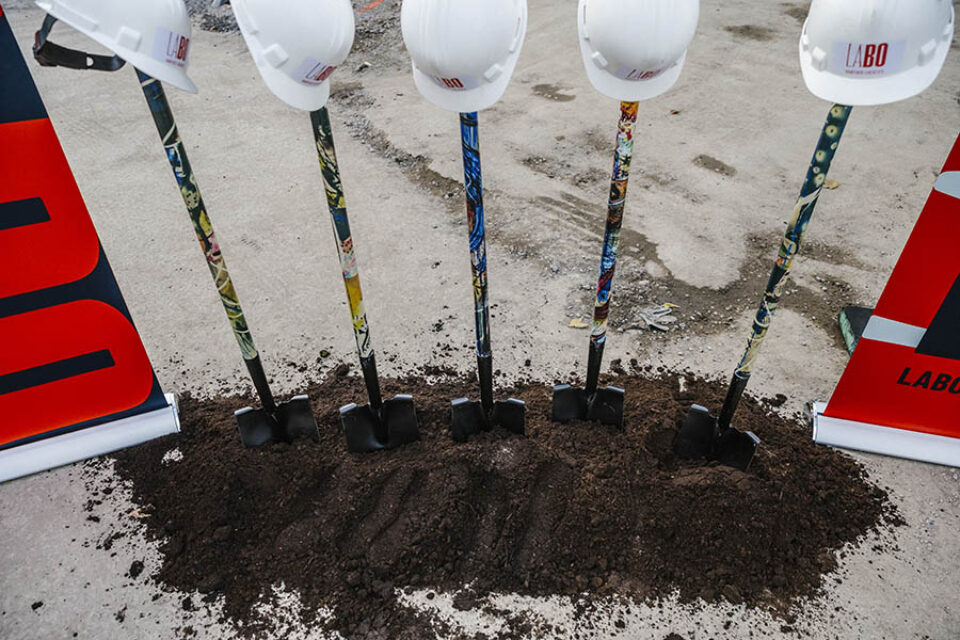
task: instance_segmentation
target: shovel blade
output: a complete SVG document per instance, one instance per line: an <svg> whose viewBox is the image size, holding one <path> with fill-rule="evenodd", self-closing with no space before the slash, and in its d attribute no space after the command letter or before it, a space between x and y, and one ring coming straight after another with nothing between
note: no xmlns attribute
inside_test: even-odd
<svg viewBox="0 0 960 640"><path fill-rule="evenodd" d="M358 406L354 402L340 408L340 416L341 424L345 434L347 450L352 453L363 453L377 451L385 448L386 434L375 411L368 405Z"/></svg>
<svg viewBox="0 0 960 640"><path fill-rule="evenodd" d="M567 384L562 384L554 386L552 405L552 417L553 421L564 423L574 420L582 420L586 418L588 401L587 395L584 390Z"/></svg>
<svg viewBox="0 0 960 640"><path fill-rule="evenodd" d="M753 432L737 430L731 427L718 433L717 419L710 415L707 409L699 405L692 405L674 441L674 452L679 458L692 459L706 458L743 471L747 470L760 443L759 439Z"/></svg>
<svg viewBox="0 0 960 640"><path fill-rule="evenodd" d="M612 386L599 389L592 394L588 394L585 390L565 384L554 386L552 409L552 417L554 421L564 423L574 420L584 420L598 422L602 424L623 427L623 414L625 391L621 388Z"/></svg>
<svg viewBox="0 0 960 640"><path fill-rule="evenodd" d="M612 386L599 389L588 400L587 413L587 420L598 422L602 424L622 428L625 393L623 388Z"/></svg>
<svg viewBox="0 0 960 640"><path fill-rule="evenodd" d="M275 418L268 412L261 408L245 407L235 412L239 435L244 446L248 448L258 447L276 441L279 427Z"/></svg>
<svg viewBox="0 0 960 640"><path fill-rule="evenodd" d="M494 422L498 425L513 433L521 435L525 435L525 403L521 400L513 398L503 401L496 401L494 408Z"/></svg>
<svg viewBox="0 0 960 640"><path fill-rule="evenodd" d="M705 407L692 404L673 442L674 452L679 458L690 459L709 458L712 452L717 429L717 419L710 415Z"/></svg>
<svg viewBox="0 0 960 640"><path fill-rule="evenodd" d="M399 394L393 398L385 401L379 413L368 405L359 406L353 403L340 408L341 423L346 437L347 451L354 453L363 453L398 447L419 440L419 428L413 398L409 395Z"/></svg>
<svg viewBox="0 0 960 640"><path fill-rule="evenodd" d="M722 464L744 471L748 469L760 442L759 438L752 432L728 428L717 439L712 457Z"/></svg>
<svg viewBox="0 0 960 640"><path fill-rule="evenodd" d="M292 441L302 437L309 438L315 442L319 442L319 429L308 396L304 395L298 395L279 405L277 411L276 416L281 436L288 441Z"/></svg>
<svg viewBox="0 0 960 640"><path fill-rule="evenodd" d="M466 398L457 398L451 402L451 430L453 439L458 442L466 442L469 436L490 428L481 405L480 401L471 401Z"/></svg>
<svg viewBox="0 0 960 640"><path fill-rule="evenodd" d="M420 440L419 427L413 397L405 394L398 394L393 398L385 401L381 413L383 422L386 426L387 435L386 448L394 448Z"/></svg>

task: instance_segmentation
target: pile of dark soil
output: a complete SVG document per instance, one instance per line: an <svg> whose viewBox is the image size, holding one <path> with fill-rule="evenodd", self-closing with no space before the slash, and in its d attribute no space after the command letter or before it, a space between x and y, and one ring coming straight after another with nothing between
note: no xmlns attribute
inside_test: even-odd
<svg viewBox="0 0 960 640"><path fill-rule="evenodd" d="M550 386L526 382L511 391L528 403L528 438L494 431L458 445L445 434L451 397L477 395L474 385L463 380L384 382L388 394L413 389L422 426L422 441L398 450L362 455L346 454L336 408L350 400L365 402L361 381L341 367L334 376L308 390L321 426L322 441L243 450L231 415L244 399L182 400L183 433L117 454L117 468L146 513L147 534L162 541L163 563L156 580L189 592L223 593L227 615L247 623L256 618L250 608L278 582L298 591L308 611L325 604L336 611L330 625L350 637L426 638L426 623L395 602L395 590L410 587L457 591L471 582L470 606L478 606L487 592L652 598L678 591L682 600L728 601L785 610L799 597L816 594L825 575L837 567L836 551L874 529L899 520L882 491L865 481L861 467L846 455L813 444L807 431L748 398L737 413L738 426L755 431L763 442L749 474L709 464L675 461L669 447L679 421L692 399L717 407L722 400L723 386L696 380L682 394L674 376L622 375L614 381L627 389L625 431L585 423L560 426L549 421ZM164 465L163 455L175 446L183 453L182 461Z"/></svg>

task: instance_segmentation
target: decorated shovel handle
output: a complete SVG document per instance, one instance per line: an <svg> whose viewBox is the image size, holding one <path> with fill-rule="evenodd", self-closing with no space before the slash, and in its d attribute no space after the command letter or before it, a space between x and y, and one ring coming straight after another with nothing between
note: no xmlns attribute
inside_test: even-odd
<svg viewBox="0 0 960 640"><path fill-rule="evenodd" d="M727 428L748 380L760 348L764 340L790 274L794 258L799 250L808 224L812 216L852 108L848 106L835 104L830 109L798 199L780 246L779 253L768 280L763 298L755 316L750 337L743 355L735 371L730 389L719 419L721 429Z"/></svg>
<svg viewBox="0 0 960 640"><path fill-rule="evenodd" d="M258 355L252 337L209 218L197 183L162 86L160 82L138 70L138 77L185 204L225 310L244 359L253 361Z"/></svg>
<svg viewBox="0 0 960 640"><path fill-rule="evenodd" d="M249 372L265 409L271 412L276 412L276 405L250 331L208 215L194 174L160 81L137 70L138 78L193 225L196 235L204 254L223 306Z"/></svg>
<svg viewBox="0 0 960 640"><path fill-rule="evenodd" d="M376 370L375 357L364 307L358 268L353 243L328 111L325 106L311 113L311 121L321 169L330 216L336 241L342 276L348 300L353 330L371 405L378 409L382 402Z"/></svg>
<svg viewBox="0 0 960 640"><path fill-rule="evenodd" d="M487 266L485 240L485 229L477 112L460 113L460 118L466 204L475 311L476 346L478 358L487 358L491 357L490 326L488 299Z"/></svg>
<svg viewBox="0 0 960 640"><path fill-rule="evenodd" d="M603 347L605 343L612 292L612 285L619 253L623 215L634 142L634 131L638 110L638 102L622 101L620 105L620 113L606 219L599 276L597 286L591 333L591 344L586 389L589 394L596 390L598 383Z"/></svg>

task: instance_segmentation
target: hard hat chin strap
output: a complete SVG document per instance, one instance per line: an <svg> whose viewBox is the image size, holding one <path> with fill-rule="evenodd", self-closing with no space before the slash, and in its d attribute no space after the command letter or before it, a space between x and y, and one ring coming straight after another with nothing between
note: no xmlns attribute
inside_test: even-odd
<svg viewBox="0 0 960 640"><path fill-rule="evenodd" d="M57 67L57 66L83 70L88 69L104 71L115 71L123 67L126 61L117 55L111 56L92 54L60 46L48 40L49 34L57 19L49 14L45 17L42 27L35 35L35 43L33 47L34 57L41 66Z"/></svg>

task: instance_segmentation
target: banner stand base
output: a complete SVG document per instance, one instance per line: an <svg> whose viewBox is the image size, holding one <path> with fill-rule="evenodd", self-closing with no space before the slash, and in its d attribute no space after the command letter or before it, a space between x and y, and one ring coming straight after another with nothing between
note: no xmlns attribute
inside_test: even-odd
<svg viewBox="0 0 960 640"><path fill-rule="evenodd" d="M857 450L916 460L954 467L960 467L960 439L830 417L823 415L827 403L817 402L813 404L813 438L816 443L841 448Z"/></svg>
<svg viewBox="0 0 960 640"><path fill-rule="evenodd" d="M180 431L177 402L174 394L164 394L169 406L161 409L19 446L0 452L0 483L10 480L108 453Z"/></svg>

